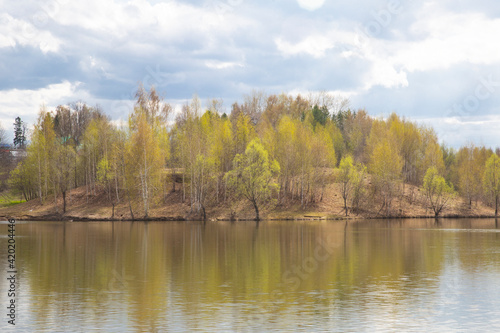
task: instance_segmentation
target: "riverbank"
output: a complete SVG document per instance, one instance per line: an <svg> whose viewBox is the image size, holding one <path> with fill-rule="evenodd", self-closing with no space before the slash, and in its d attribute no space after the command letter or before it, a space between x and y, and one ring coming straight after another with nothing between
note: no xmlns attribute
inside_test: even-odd
<svg viewBox="0 0 500 333"><path fill-rule="evenodd" d="M169 217L163 216L132 219L122 218L95 218L66 215L55 214L53 215L43 215L39 216L25 215L19 217L7 216L0 216L0 220L6 220L9 218L13 218L19 221L50 221L73 222L130 222L134 221L141 222L180 222L187 221L186 218L180 216L176 217ZM361 216L335 217L323 217L313 218L305 216L301 218L263 218L259 221L345 221L368 220L397 219L435 219L436 217L432 215L424 215L422 216L383 216L365 217ZM437 218L440 219L463 219L468 218L489 219L496 217L493 215L480 215L466 216L444 215ZM211 222L224 221L242 222L255 221L255 218L239 219L234 219L234 220L222 218L223 219L207 219ZM189 219L189 221L204 221L200 219Z"/></svg>
<svg viewBox="0 0 500 333"><path fill-rule="evenodd" d="M201 214L192 211L188 201L182 202L182 192L178 190L167 194L152 206L147 217L142 213L140 202L132 202L131 205L134 215L130 214L130 207L128 202L123 200L113 206L106 193L99 191L94 194L89 194L83 186L69 192L67 196L67 208L66 213L62 213L63 203L61 197L55 202L53 197L42 204L39 200L34 200L0 208L0 219L13 218L20 220L28 220L49 221L54 220L77 221L125 221L136 220L159 221L172 221L203 220ZM434 214L420 188L406 184L403 192L392 200L390 214L386 215L386 210L375 194L366 193L358 210L351 212L346 217L343 205L343 201L338 184L333 183L325 187L323 198L302 208L299 200L290 200L284 204L276 205L268 204L261 207L261 220L331 220L397 218L435 218ZM242 200L237 202L225 202L205 208L208 221L227 220L253 220L255 216L253 207L247 202ZM486 206L481 203L473 203L471 208L462 198L456 196L439 216L446 218L465 218L469 217L480 218L494 217L494 209Z"/></svg>

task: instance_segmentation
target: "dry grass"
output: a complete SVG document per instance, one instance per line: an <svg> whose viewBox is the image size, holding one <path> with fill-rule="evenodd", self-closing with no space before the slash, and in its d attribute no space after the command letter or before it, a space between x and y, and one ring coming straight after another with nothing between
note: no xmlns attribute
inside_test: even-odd
<svg viewBox="0 0 500 333"><path fill-rule="evenodd" d="M66 214L62 215L62 197L58 198L56 206L53 197L49 197L43 204L36 200L0 208L0 217L14 217L20 219L35 219L39 218L54 219L58 218L73 219L111 219L113 210L111 202L104 191L99 191L94 195L87 195L85 187L81 187L71 191L68 195ZM315 201L302 208L299 198L295 198L279 205L269 204L261 206L261 217L265 219L333 219L346 218L339 184L331 182L331 172L324 171L325 179L329 179L329 184L325 186L322 201L317 194ZM434 216L433 212L429 208L420 188L410 185L405 185L404 190L400 188L399 195L394 198L391 205L391 216L402 217L415 217ZM150 219L202 219L199 213L191 212L189 202L182 202L182 191L178 191L169 193L152 205L149 215ZM232 215L239 219L253 219L255 215L253 207L245 201L223 203L207 207L207 218L211 220L222 219L230 219ZM442 213L441 216L468 216L473 217L494 215L494 210L481 203L473 204L471 210L461 197L456 197ZM364 218L383 217L386 211L382 207L382 202L373 191L367 190L356 213L349 212L349 218ZM115 205L114 219L131 219L128 203L123 195L119 203ZM144 217L141 201L132 202L135 218L140 219ZM370 179L365 179L367 185Z"/></svg>

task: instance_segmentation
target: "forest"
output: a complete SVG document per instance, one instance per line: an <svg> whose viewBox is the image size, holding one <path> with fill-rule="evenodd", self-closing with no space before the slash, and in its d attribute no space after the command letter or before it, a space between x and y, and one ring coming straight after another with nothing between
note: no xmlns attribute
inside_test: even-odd
<svg viewBox="0 0 500 333"><path fill-rule="evenodd" d="M152 207L167 204L168 193L180 192L183 203L189 207L191 213L207 219L207 208L222 205L230 207L236 202L246 202L253 210L258 221L262 206L284 207L297 206L304 209L324 200L326 185L334 183L342 198L345 217L361 211L368 205L377 205L377 211L384 216L398 215L393 201L411 188L421 189L430 210L438 217L453 200L461 199L470 209L479 202L493 208L497 216L500 191L500 159L497 151L469 143L457 150L440 143L434 129L393 114L385 118L373 118L364 109L350 110L348 100L325 93L312 94L306 97L283 94L276 95L255 91L245 96L241 103L233 103L227 115L221 99L210 99L202 110L200 99L196 95L178 112L160 96L153 86L147 90L141 84L137 91L135 105L125 124L116 124L98 107L93 107L81 102L57 106L54 111L41 107L26 148L26 157L9 173L9 188L27 201L37 199L41 205L52 201L62 215L68 210L67 196L72 189L84 188L87 198L102 192L114 212L115 205L126 203L131 219L148 217Z"/></svg>

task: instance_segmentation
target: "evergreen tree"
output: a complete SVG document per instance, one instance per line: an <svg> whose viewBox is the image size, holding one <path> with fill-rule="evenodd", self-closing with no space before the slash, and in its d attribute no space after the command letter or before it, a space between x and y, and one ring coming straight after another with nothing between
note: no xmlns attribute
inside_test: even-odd
<svg viewBox="0 0 500 333"><path fill-rule="evenodd" d="M19 116L15 119L14 128L14 140L13 142L15 147L20 148L25 148L26 140L26 127L24 123Z"/></svg>

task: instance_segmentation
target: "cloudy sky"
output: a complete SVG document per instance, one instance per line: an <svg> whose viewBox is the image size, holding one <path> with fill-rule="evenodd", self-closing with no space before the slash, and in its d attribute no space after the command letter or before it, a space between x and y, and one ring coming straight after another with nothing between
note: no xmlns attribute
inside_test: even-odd
<svg viewBox="0 0 500 333"><path fill-rule="evenodd" d="M493 147L500 145L500 2L493 0L436 0L432 1L402 0L208 0L172 1L148 0L46 0L0 0L0 121L10 133L16 115L32 125L41 103L50 107L79 100L102 107L113 119L126 119L139 80L148 86L153 84L171 103L181 103L197 92L203 102L208 98L223 98L226 108L254 90L263 90L269 93L304 93L318 91L329 91L348 97L353 108L366 108L371 115L384 116L394 111L403 116L432 125L437 131L441 140L453 146L459 146L471 141Z"/></svg>

